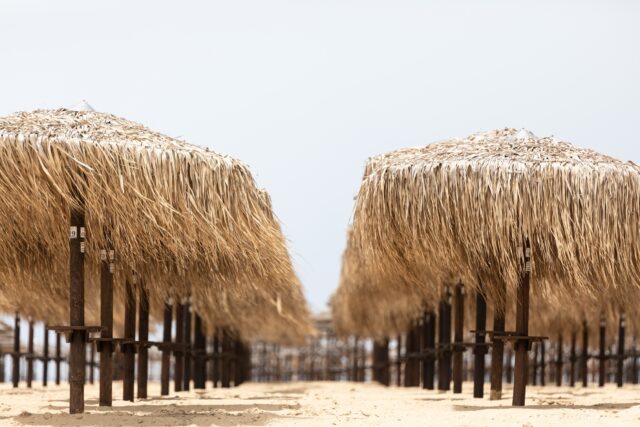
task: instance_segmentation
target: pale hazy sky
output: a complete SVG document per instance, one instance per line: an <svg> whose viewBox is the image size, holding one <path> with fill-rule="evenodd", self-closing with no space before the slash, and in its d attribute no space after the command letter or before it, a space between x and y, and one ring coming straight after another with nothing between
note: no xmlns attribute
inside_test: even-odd
<svg viewBox="0 0 640 427"><path fill-rule="evenodd" d="M270 192L312 307L321 310L337 284L346 231L366 157L384 152L504 126L524 127L539 135L552 135L625 159L640 161L640 1L453 1L350 1L346 0L240 1L5 1L0 2L0 116L21 110L70 106L85 98L97 111L111 112L247 162L259 184Z"/></svg>

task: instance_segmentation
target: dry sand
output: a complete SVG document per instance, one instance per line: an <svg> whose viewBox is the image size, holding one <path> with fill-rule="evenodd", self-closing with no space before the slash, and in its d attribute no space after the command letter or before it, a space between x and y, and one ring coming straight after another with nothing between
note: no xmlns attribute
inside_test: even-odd
<svg viewBox="0 0 640 427"><path fill-rule="evenodd" d="M610 385L601 390L596 387L583 388L528 387L527 408L510 408L510 389L506 390L506 397L498 402L470 398L471 384L465 384L463 396L415 389L387 388L372 384L314 382L301 383L246 384L234 389L208 389L203 392L182 392L163 398L156 398L130 403L115 400L113 409L97 407L97 386L86 386L86 413L81 415L67 415L68 390L65 386L15 390L5 383L0 388L0 423L4 425L136 425L203 426L272 425L331 426L335 425L364 426L387 425L420 426L574 426L608 425L615 426L640 425L640 387L625 386L621 391ZM152 395L159 395L159 384L151 384L150 391ZM114 396L121 396L121 384L114 384Z"/></svg>

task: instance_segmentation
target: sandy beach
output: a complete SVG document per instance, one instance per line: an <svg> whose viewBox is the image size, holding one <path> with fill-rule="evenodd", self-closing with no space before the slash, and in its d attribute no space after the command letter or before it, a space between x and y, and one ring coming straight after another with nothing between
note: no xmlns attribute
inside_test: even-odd
<svg viewBox="0 0 640 427"><path fill-rule="evenodd" d="M387 388L373 384L311 382L306 383L274 383L264 384L248 383L234 389L211 389L177 393L165 398L153 398L132 403L116 401L111 409L97 407L97 386L86 386L86 412L81 415L68 415L68 390L66 386L15 390L3 384L0 390L0 425L38 426L42 425L159 426L292 426L379 426L394 425L417 426L562 426L571 423L575 425L624 426L638 425L640 421L639 387L626 386L620 391L610 384L604 388L528 387L527 408L511 408L509 388L500 402L470 398L471 384L465 384L465 394L455 395L417 389ZM114 396L121 396L121 383L114 383ZM159 395L159 384L151 384L151 394Z"/></svg>

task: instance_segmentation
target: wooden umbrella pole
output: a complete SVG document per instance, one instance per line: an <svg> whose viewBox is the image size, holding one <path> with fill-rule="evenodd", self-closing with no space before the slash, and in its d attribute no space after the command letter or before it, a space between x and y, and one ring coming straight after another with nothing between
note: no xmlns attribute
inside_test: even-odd
<svg viewBox="0 0 640 427"><path fill-rule="evenodd" d="M148 352L149 330L149 300L148 291L142 280L139 287L139 309L138 338L140 344L138 352L137 367L137 397L143 399L148 397L148 373L149 369Z"/></svg>
<svg viewBox="0 0 640 427"><path fill-rule="evenodd" d="M351 381L355 382L356 380L357 382L358 362L357 352L358 344L358 337L354 336L353 340L352 357L352 362Z"/></svg>
<svg viewBox="0 0 640 427"><path fill-rule="evenodd" d="M70 414L82 413L84 409L85 357L87 336L86 335L84 317L84 269L85 241L86 237L84 203L78 195L76 198L80 207L72 206L70 212L69 265L70 278L69 309L71 330L69 339L70 343L69 357L70 409Z"/></svg>
<svg viewBox="0 0 640 427"><path fill-rule="evenodd" d="M45 388L48 384L48 376L49 354L49 332L46 324L43 324L43 359L42 384Z"/></svg>
<svg viewBox="0 0 640 427"><path fill-rule="evenodd" d="M570 386L573 387L575 386L576 373L575 367L577 360L577 354L576 349L577 345L577 332L573 331L571 335L570 359Z"/></svg>
<svg viewBox="0 0 640 427"><path fill-rule="evenodd" d="M61 337L59 332L56 332L56 336L55 357L55 384L60 386L61 378Z"/></svg>
<svg viewBox="0 0 640 427"><path fill-rule="evenodd" d="M581 364L581 368L582 382L584 387L587 387L588 383L588 361L589 357L588 348L588 342L589 334L588 325L586 319L583 320L582 340L583 346L582 351Z"/></svg>
<svg viewBox="0 0 640 427"><path fill-rule="evenodd" d="M382 383L381 378L381 369L380 371L381 364L381 345L378 340L373 339L372 363L371 369L372 373L372 380L378 383Z"/></svg>
<svg viewBox="0 0 640 427"><path fill-rule="evenodd" d="M453 366L453 393L462 393L463 371L463 357L464 347L462 346L463 340L464 316L464 286L460 282L455 288L454 302L455 306L454 315L455 313L454 330L454 343Z"/></svg>
<svg viewBox="0 0 640 427"><path fill-rule="evenodd" d="M413 324L409 329L406 334L405 343L405 359L404 382L404 387L408 387L413 386L414 366L413 361L415 360L412 354L414 351L414 338L413 329L414 331Z"/></svg>
<svg viewBox="0 0 640 427"><path fill-rule="evenodd" d="M123 335L124 341L122 345L123 361L123 399L126 401L134 401L134 395L135 355L135 342L136 310L136 300L134 284L127 278L125 282L125 294L124 333Z"/></svg>
<svg viewBox="0 0 640 427"><path fill-rule="evenodd" d="M230 355L231 347L230 342L231 338L228 330L225 326L221 332L222 347L221 382L221 388L229 388L231 379L230 376Z"/></svg>
<svg viewBox="0 0 640 427"><path fill-rule="evenodd" d="M445 336L446 334L446 296L444 296L439 303L438 322L438 341L439 346L437 354L438 364L438 390L444 391L449 389L449 385L446 379L446 363L444 350L447 340Z"/></svg>
<svg viewBox="0 0 640 427"><path fill-rule="evenodd" d="M637 350L636 341L637 343L637 338L635 334L634 334L632 342L632 365L631 370L632 376L631 383L635 385L636 384L638 384L638 356L636 352Z"/></svg>
<svg viewBox="0 0 640 427"><path fill-rule="evenodd" d="M100 316L102 329L101 338L106 341L99 341L100 363L99 370L100 374L99 395L99 405L108 407L112 406L113 357L114 345L110 340L113 338L113 278L115 266L115 252L110 246L105 249L101 250L100 275ZM110 240L110 235L107 231L105 236L108 243Z"/></svg>
<svg viewBox="0 0 640 427"><path fill-rule="evenodd" d="M380 376L380 381L383 385L388 386L390 385L390 377L389 354L389 339L385 338L380 346L380 361L381 365Z"/></svg>
<svg viewBox="0 0 640 427"><path fill-rule="evenodd" d="M492 339L491 362L491 375L490 400L500 400L502 396L503 358L504 360L504 340L494 338L505 332L505 312L504 301L501 301L501 307L495 306L494 311L493 323L494 339Z"/></svg>
<svg viewBox="0 0 640 427"><path fill-rule="evenodd" d="M545 341L541 341L539 342L540 352L540 385L545 387L546 383L546 345Z"/></svg>
<svg viewBox="0 0 640 427"><path fill-rule="evenodd" d="M444 390L450 390L452 378L452 350L451 346L452 342L452 295L450 287L446 285L445 290L445 312L444 310L445 316L444 322L445 334L444 333L445 345L443 346L444 374Z"/></svg>
<svg viewBox="0 0 640 427"><path fill-rule="evenodd" d="M516 333L519 337L528 337L529 303L530 271L531 271L530 256L530 247L529 240L527 237L524 247L524 261L523 272L517 288L516 315ZM529 340L525 338L514 341L515 355L514 384L512 406L525 406L527 375L527 366L529 346Z"/></svg>
<svg viewBox="0 0 640 427"><path fill-rule="evenodd" d="M194 324L194 348L195 352L194 357L194 389L206 389L206 364L205 360L206 344L206 339L202 329L202 318L196 313Z"/></svg>
<svg viewBox="0 0 640 427"><path fill-rule="evenodd" d="M616 371L616 382L618 387L623 387L623 370L624 364L625 342L625 333L626 323L625 314L621 312L619 322L619 326L618 343L616 363L617 368Z"/></svg>
<svg viewBox="0 0 640 427"><path fill-rule="evenodd" d="M600 316L599 331L599 357L598 355L599 363L599 372L598 383L599 387L604 387L605 383L606 371L606 360L607 362L605 345L606 321L604 315Z"/></svg>
<svg viewBox="0 0 640 427"><path fill-rule="evenodd" d="M191 303L187 301L184 308L184 340L185 345L184 362L184 377L183 390L186 391L190 390L192 360L191 349L192 339L191 335L192 325L192 318Z"/></svg>
<svg viewBox="0 0 640 427"><path fill-rule="evenodd" d="M402 349L402 336L398 334L396 341L397 344L396 349L396 384L399 388L402 383L402 359L401 355Z"/></svg>
<svg viewBox="0 0 640 427"><path fill-rule="evenodd" d="M434 388L435 362L435 332L436 324L435 313L431 311L424 312L423 327L423 335L425 343L425 351L428 353L423 356L423 388L433 390Z"/></svg>
<svg viewBox="0 0 640 427"><path fill-rule="evenodd" d="M184 340L185 344L184 359L184 383L183 390L188 391L191 387L191 379L192 373L191 371L193 359L191 353L191 346L192 342L191 331L191 323L193 320L193 314L191 310L191 302L190 298L185 305L184 312Z"/></svg>
<svg viewBox="0 0 640 427"><path fill-rule="evenodd" d="M13 350L12 357L12 380L13 388L17 388L19 384L20 366L20 317L18 312L16 312L14 322Z"/></svg>
<svg viewBox="0 0 640 427"><path fill-rule="evenodd" d="M556 361L555 368L556 366L555 378L556 386L562 386L563 366L563 335L559 333L558 337L557 352L556 357Z"/></svg>
<svg viewBox="0 0 640 427"><path fill-rule="evenodd" d="M33 371L34 353L34 322L31 316L28 320L28 342L26 359L27 363L27 387L32 388L33 377L34 369Z"/></svg>
<svg viewBox="0 0 640 427"><path fill-rule="evenodd" d="M412 329L413 341L414 339L413 348L413 354L414 352L412 363L412 386L416 387L420 387L421 383L421 376L420 369L421 365L420 360L422 356L423 350L423 345L421 337L422 321L421 317L416 320ZM366 363L363 359L363 365L366 365ZM364 346L363 351L364 353Z"/></svg>
<svg viewBox="0 0 640 427"><path fill-rule="evenodd" d="M233 376L234 374L233 382L236 387L242 383L243 369L242 363L243 361L243 348L241 340L235 340L234 354L236 362Z"/></svg>
<svg viewBox="0 0 640 427"><path fill-rule="evenodd" d="M213 373L212 371L213 387L217 389L220 376L220 365L218 357L219 356L220 348L219 331L216 329L213 335L213 349L214 359L212 359L212 365ZM264 377L264 370L262 374ZM260 365L263 367L263 364Z"/></svg>
<svg viewBox="0 0 640 427"><path fill-rule="evenodd" d="M183 390L184 376L184 304L179 302L176 306L175 318L176 316L176 335L175 340L177 348L174 352L175 365L174 366L174 388L176 392Z"/></svg>
<svg viewBox="0 0 640 427"><path fill-rule="evenodd" d="M161 365L161 396L169 395L170 365L171 351L170 347L171 343L172 335L171 331L172 327L172 314L173 310L171 301L164 304L163 323L163 341Z"/></svg>
<svg viewBox="0 0 640 427"><path fill-rule="evenodd" d="M474 353L474 385L473 398L482 398L484 389L485 363L485 356L487 352L485 341L486 321L486 299L482 291L482 283L479 284L479 290L476 294L476 326Z"/></svg>

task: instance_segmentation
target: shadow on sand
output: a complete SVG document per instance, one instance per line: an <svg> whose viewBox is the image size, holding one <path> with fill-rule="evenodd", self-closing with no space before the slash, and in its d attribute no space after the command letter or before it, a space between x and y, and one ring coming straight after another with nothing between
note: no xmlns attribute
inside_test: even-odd
<svg viewBox="0 0 640 427"><path fill-rule="evenodd" d="M555 409L592 410L611 411L627 409L639 405L636 403L607 403L588 405L577 405L570 403L564 403L560 400L555 403L526 405L525 407L501 406L483 406L461 405L454 405L454 410L459 411L471 411L494 410L511 410L534 409Z"/></svg>
<svg viewBox="0 0 640 427"><path fill-rule="evenodd" d="M265 425L276 419L290 418L275 412L290 409L295 409L298 405L246 403L248 404L236 404L178 405L174 404L164 405L157 405L141 404L110 408L93 405L86 405L84 414L72 415L65 413L30 414L24 413L15 417L0 418L0 423L10 419L15 422L24 425L80 426L93 425L99 426L130 425L150 426L169 425L175 426L190 425L205 426L209 425L224 426L236 426L240 425L255 426ZM52 410L66 410L67 405L48 405Z"/></svg>

